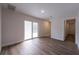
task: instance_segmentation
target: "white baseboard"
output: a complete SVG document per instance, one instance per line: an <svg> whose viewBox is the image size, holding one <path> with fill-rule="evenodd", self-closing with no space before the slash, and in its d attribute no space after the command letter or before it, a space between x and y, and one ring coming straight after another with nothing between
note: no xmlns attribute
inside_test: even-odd
<svg viewBox="0 0 79 59"><path fill-rule="evenodd" d="M50 38L53 39L60 40L61 41L65 41L57 38Z"/></svg>
<svg viewBox="0 0 79 59"><path fill-rule="evenodd" d="M2 44L2 47L8 46L19 43L24 41L25 40L20 40L18 41L14 41ZM44 36L42 37L46 37L48 36ZM38 37L36 38L41 38L39 37Z"/></svg>
<svg viewBox="0 0 79 59"><path fill-rule="evenodd" d="M3 47L11 45L22 42L23 41L25 40L20 40L18 41L10 42L3 44L2 43L2 47Z"/></svg>

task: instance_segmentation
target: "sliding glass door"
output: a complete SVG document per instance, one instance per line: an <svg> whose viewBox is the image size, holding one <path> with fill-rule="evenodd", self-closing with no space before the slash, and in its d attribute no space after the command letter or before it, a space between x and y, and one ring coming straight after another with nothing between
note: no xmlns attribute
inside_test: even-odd
<svg viewBox="0 0 79 59"><path fill-rule="evenodd" d="M24 35L24 40L32 38L32 22L28 21L24 21L24 33L25 37Z"/></svg>
<svg viewBox="0 0 79 59"><path fill-rule="evenodd" d="M25 21L24 22L24 40L30 39L33 38L38 37L38 23L37 22Z"/></svg>
<svg viewBox="0 0 79 59"><path fill-rule="evenodd" d="M38 37L38 23L37 22L33 22L33 38Z"/></svg>

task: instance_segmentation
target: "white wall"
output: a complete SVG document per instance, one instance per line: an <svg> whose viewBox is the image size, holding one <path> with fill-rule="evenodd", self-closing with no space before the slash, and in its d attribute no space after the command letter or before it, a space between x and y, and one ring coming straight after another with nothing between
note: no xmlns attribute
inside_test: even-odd
<svg viewBox="0 0 79 59"><path fill-rule="evenodd" d="M76 15L72 14L74 15L70 15L69 17L62 17L54 19L51 20L51 38L57 39L63 41L64 41L65 38L64 33L65 33L64 29L65 31L64 26L64 22L69 19L70 21L70 19L74 19Z"/></svg>
<svg viewBox="0 0 79 59"><path fill-rule="evenodd" d="M0 7L0 53L1 51L1 5Z"/></svg>
<svg viewBox="0 0 79 59"><path fill-rule="evenodd" d="M39 33L38 31L39 35L40 36L49 36L50 33L48 33L49 31L50 30L46 28L45 25L47 22L50 23L47 21L33 17L23 14L19 12L11 11L12 10L3 9L2 12L2 30L3 28L2 33L2 46L4 46L16 43L24 40L24 20L33 21L38 22L39 28ZM50 24L48 24L48 25L49 25Z"/></svg>
<svg viewBox="0 0 79 59"><path fill-rule="evenodd" d="M76 43L79 49L79 11L78 14L76 18Z"/></svg>
<svg viewBox="0 0 79 59"><path fill-rule="evenodd" d="M64 18L63 20L61 19L53 19L51 22L51 38L52 38L64 41Z"/></svg>

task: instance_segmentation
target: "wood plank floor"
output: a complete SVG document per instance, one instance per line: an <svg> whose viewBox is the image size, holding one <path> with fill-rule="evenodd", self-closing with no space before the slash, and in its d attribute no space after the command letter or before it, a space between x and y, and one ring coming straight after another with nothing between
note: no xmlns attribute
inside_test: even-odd
<svg viewBox="0 0 79 59"><path fill-rule="evenodd" d="M53 39L47 38L36 38L31 40L30 40L22 42L23 43L19 43L15 45L2 48L2 52L1 55L79 55L79 52L75 44L74 43L69 41L70 42L66 41L62 41L64 42Z"/></svg>

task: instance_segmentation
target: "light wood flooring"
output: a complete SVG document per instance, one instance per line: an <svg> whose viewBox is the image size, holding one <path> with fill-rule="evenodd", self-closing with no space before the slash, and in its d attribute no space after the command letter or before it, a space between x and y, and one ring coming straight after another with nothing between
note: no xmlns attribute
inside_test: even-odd
<svg viewBox="0 0 79 59"><path fill-rule="evenodd" d="M79 55L79 52L75 44L74 43L69 41L70 42L66 41L61 41L49 38L37 38L29 40L28 40L14 45L5 47L2 48L2 52L1 55Z"/></svg>

